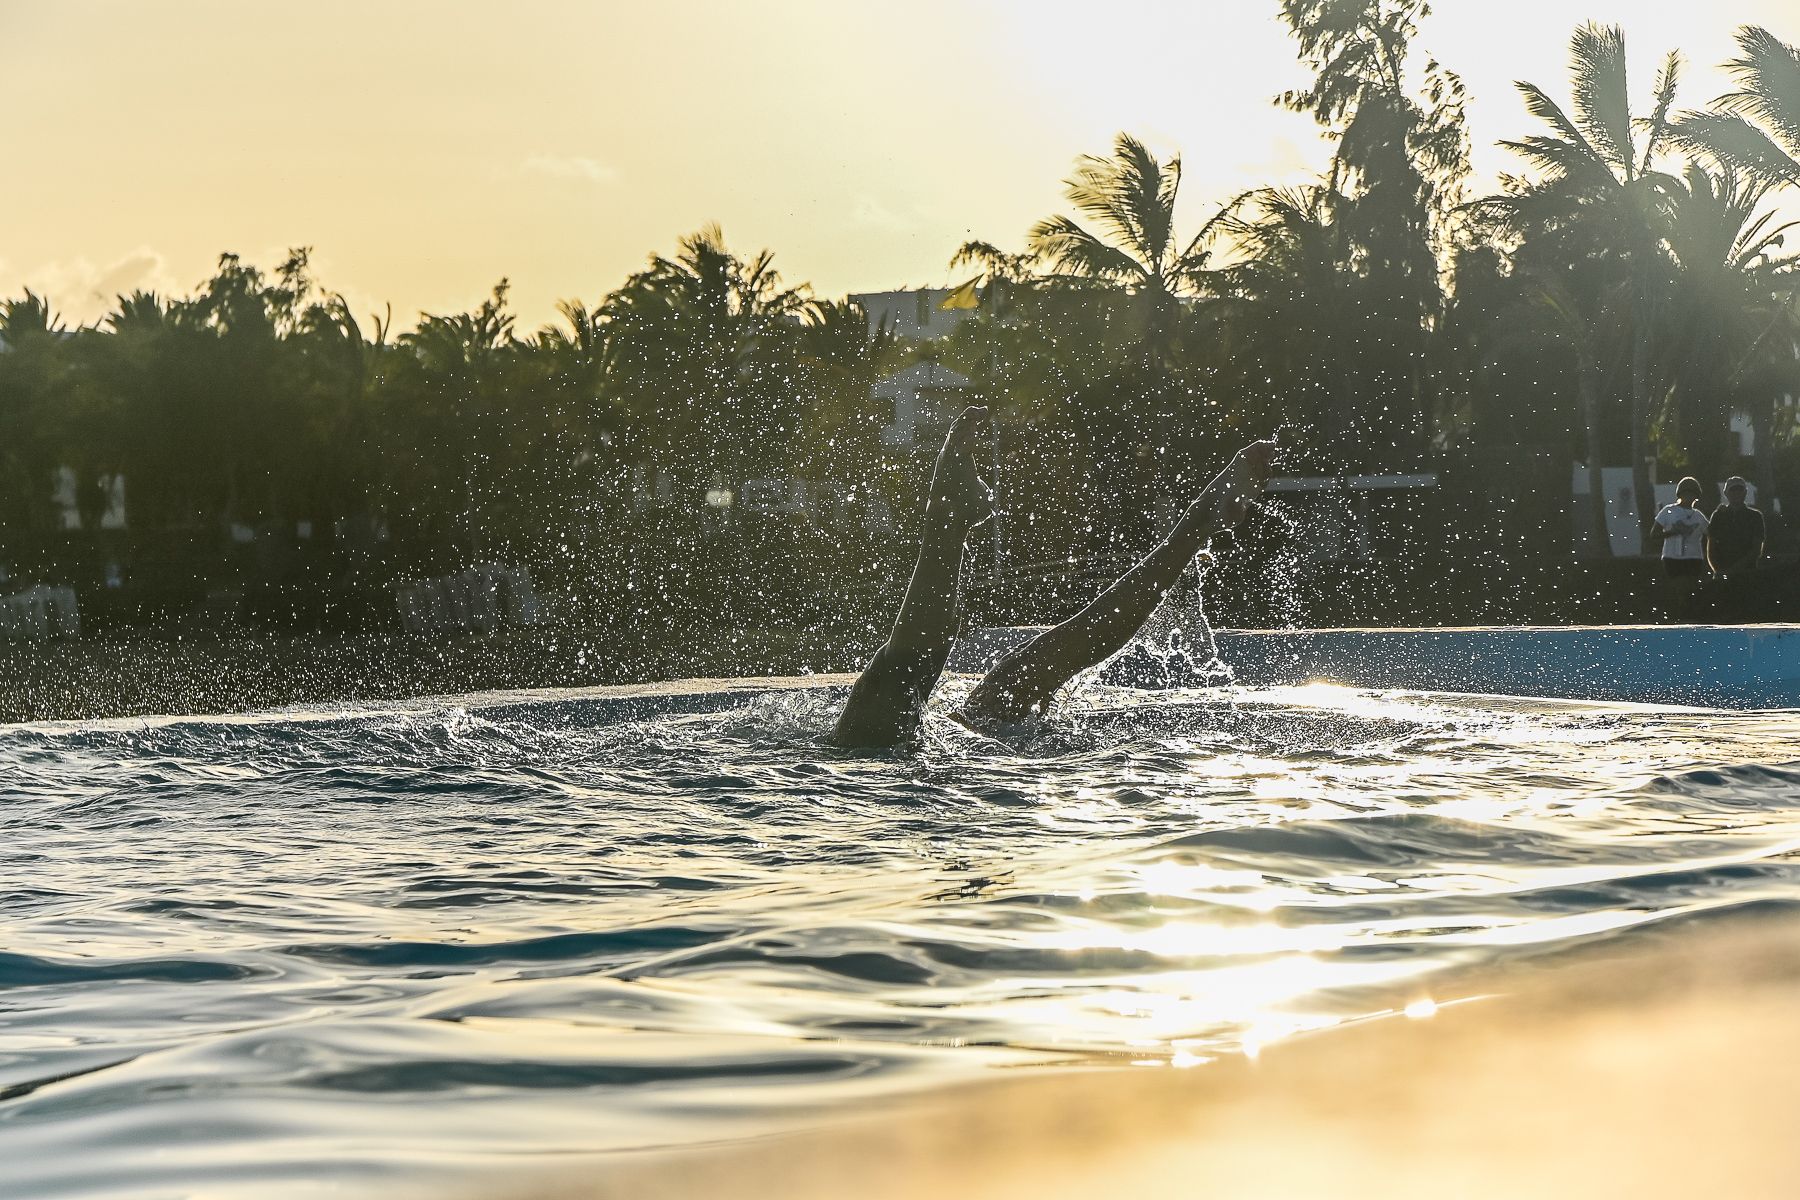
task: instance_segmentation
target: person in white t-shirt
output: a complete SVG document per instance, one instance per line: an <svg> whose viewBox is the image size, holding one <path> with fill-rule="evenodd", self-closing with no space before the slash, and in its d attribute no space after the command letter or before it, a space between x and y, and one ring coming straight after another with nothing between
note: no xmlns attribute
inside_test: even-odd
<svg viewBox="0 0 1800 1200"><path fill-rule="evenodd" d="M1650 543L1661 545L1661 556L1666 574L1672 578L1695 578L1707 573L1705 546L1709 523L1707 517L1695 507L1702 493L1698 479L1684 476L1677 485L1677 500L1658 511L1648 532Z"/></svg>

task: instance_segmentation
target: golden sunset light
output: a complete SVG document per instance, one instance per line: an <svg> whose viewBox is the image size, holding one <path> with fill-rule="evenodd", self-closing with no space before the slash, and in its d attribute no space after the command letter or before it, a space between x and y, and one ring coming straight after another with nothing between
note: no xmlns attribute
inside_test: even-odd
<svg viewBox="0 0 1800 1200"><path fill-rule="evenodd" d="M0 5L0 70L35 111L7 139L11 198L0 242L0 294L32 287L77 322L93 320L133 287L183 293L205 277L224 250L271 266L289 246L313 246L320 277L367 312L391 302L398 321L467 307L503 276L527 325L551 320L557 299L594 301L683 235L716 220L736 247L772 248L783 277L829 296L951 282L950 255L968 237L1016 248L1032 222L1056 209L1074 156L1103 153L1116 130L1135 132L1160 153L1184 158L1183 208L1197 220L1241 190L1269 183L1298 183L1324 171L1330 150L1309 118L1277 109L1273 96L1306 80L1291 44L1262 0L1124 0L1101 9L1064 0L924 0L901 9L833 0L521 3L325 0L298 8L213 0L145 4L62 0ZM1719 70L1738 24L1781 22L1784 0L1728 0L1712 5L1597 0L1577 13L1555 0L1508 3L1504 21L1482 0L1439 0L1419 43L1467 81L1475 169L1486 180L1518 166L1493 143L1531 128L1511 80L1560 81L1568 32L1580 18L1621 22L1644 77L1667 48L1686 55L1685 101L1697 108L1728 87Z"/></svg>
<svg viewBox="0 0 1800 1200"><path fill-rule="evenodd" d="M0 1200L1030 1200L1535 1198L1775 1200L1800 1190L1790 1139L1800 961L1800 18L1796 0L912 0L312 0L0 0L0 76L8 85L0 255Z"/></svg>

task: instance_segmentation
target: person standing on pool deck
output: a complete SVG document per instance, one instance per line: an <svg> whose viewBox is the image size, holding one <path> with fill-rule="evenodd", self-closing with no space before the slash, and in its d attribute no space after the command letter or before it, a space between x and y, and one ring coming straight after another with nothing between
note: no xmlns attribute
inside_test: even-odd
<svg viewBox="0 0 1800 1200"><path fill-rule="evenodd" d="M1754 571L1760 562L1766 538L1766 526L1763 514L1746 503L1748 484L1742 476L1732 476L1724 484L1726 503L1715 509L1710 521L1706 549L1708 562L1714 573L1721 576L1737 576Z"/></svg>
<svg viewBox="0 0 1800 1200"><path fill-rule="evenodd" d="M993 514L993 494L977 471L973 451L989 420L986 407L966 409L952 424L932 470L917 561L890 634L854 684L832 735L841 746L884 747L902 744L916 736L926 702L946 664L957 627L959 577L966 538ZM1129 641L1213 535L1238 523L1268 477L1276 443L1262 440L1244 448L1199 494L1166 539L1079 613L1000 658L965 700L963 715L978 721L1016 721L1044 712L1057 691L1078 673L1105 660Z"/></svg>
<svg viewBox="0 0 1800 1200"><path fill-rule="evenodd" d="M1661 544L1661 556L1666 575L1671 578L1697 578L1705 574L1707 567L1705 546L1708 524L1707 518L1696 506L1701 494L1700 482L1692 476L1682 478L1677 485L1677 500L1658 511L1648 532L1650 542Z"/></svg>

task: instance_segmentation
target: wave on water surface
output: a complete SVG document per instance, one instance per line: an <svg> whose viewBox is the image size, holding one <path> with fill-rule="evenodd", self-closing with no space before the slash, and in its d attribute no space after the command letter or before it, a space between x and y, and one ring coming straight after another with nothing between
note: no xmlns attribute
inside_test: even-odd
<svg viewBox="0 0 1800 1200"><path fill-rule="evenodd" d="M686 1144L778 1127L1001 1067L1200 1063L1293 1034L1465 995L1474 976L1519 959L1561 955L1668 923L1800 902L1800 730L1791 716L1309 688L1153 694L1094 686L1070 714L989 738L935 715L913 753L865 757L824 743L842 689L819 687L636 705L580 697L423 710L0 729L0 1195L276 1195L377 1187L537 1156Z"/></svg>

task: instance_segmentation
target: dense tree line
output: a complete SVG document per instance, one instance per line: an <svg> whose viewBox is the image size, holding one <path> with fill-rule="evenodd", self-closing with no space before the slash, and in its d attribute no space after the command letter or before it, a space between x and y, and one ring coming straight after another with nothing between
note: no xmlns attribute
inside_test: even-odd
<svg viewBox="0 0 1800 1200"><path fill-rule="evenodd" d="M783 282L769 253L734 254L716 226L689 235L593 306L564 302L558 322L531 333L518 329L503 280L481 304L394 335L390 313L364 320L314 279L305 249L266 272L231 255L189 297L129 294L96 326L68 330L46 300L29 292L0 306L0 539L54 536L53 480L72 475L83 528L97 528L117 477L125 479L132 537L164 529L377 525L421 565L501 555L542 564L600 544L692 547L709 537L703 495L754 478L803 477L906 513L916 468L883 448L869 388L887 373L927 358L967 375L1003 418L1005 474L1030 482L1014 533L1027 547L1093 543L1095 515L1148 512L1145 496L1179 493L1231 442L1280 427L1294 450L1289 464L1323 473L1414 467L1442 454L1531 443L1593 466L1631 464L1647 520L1652 465L1713 480L1733 466L1726 436L1734 413L1747 414L1761 456L1790 444L1800 379L1796 260L1775 206L1800 194L1800 51L1760 27L1738 32L1737 90L1702 111L1683 107L1677 54L1660 63L1648 112L1632 109L1623 34L1590 24L1574 31L1566 85L1519 85L1536 126L1512 132L1520 169L1494 196L1471 196L1462 83L1417 46L1425 0L1282 0L1281 13L1314 80L1279 102L1316 119L1334 140L1331 162L1310 186L1257 189L1227 200L1196 230L1175 228L1182 165L1122 133L1106 156L1080 158L1067 192L1072 211L1037 223L1017 250L972 240L951 261L974 271L979 308L945 340L913 343L871 326L861 309ZM659 479L677 502L657 509Z"/></svg>
<svg viewBox="0 0 1800 1200"><path fill-rule="evenodd" d="M632 466L659 465L695 478L805 468L817 445L865 403L883 338L871 336L860 310L780 288L766 253L749 263L726 252L716 228L684 239L675 259L659 258L594 309L564 302L561 323L522 336L508 307L506 281L469 313L425 316L414 330L393 337L388 316L362 324L340 296L319 293L301 249L269 274L226 254L216 275L186 299L134 292L97 326L67 331L35 294L0 304L0 519L11 528L42 528L52 523L51 482L58 468L76 473L87 526L96 523L111 475L127 478L132 525L149 527L334 521L378 512L413 538L441 538L479 554L482 531L518 525L517 506L581 506L627 499Z"/></svg>

